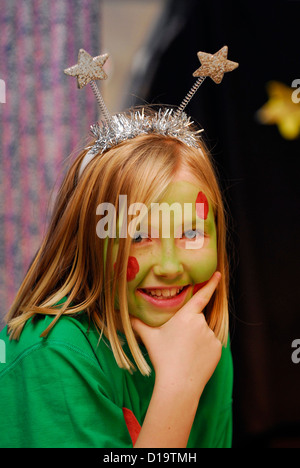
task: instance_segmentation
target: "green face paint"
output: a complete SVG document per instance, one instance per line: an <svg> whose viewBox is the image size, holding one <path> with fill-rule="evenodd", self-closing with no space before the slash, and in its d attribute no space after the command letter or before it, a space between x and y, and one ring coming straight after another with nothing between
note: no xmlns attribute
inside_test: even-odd
<svg viewBox="0 0 300 468"><path fill-rule="evenodd" d="M157 215L157 207L151 208L146 231L142 222L132 244L127 272L128 288L128 308L131 315L137 317L150 326L160 326L168 320L192 297L194 290L210 279L217 267L217 243L215 222L212 208L201 188L185 180L180 180L170 184L166 194L160 202L160 206L173 207L171 214L164 211L161 217ZM165 235L169 228L169 235Z"/></svg>

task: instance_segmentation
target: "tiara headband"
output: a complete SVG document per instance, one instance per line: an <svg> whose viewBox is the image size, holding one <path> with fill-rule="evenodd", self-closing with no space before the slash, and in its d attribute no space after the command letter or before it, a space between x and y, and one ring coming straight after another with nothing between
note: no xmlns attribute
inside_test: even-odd
<svg viewBox="0 0 300 468"><path fill-rule="evenodd" d="M108 149L118 145L122 142L144 134L159 134L176 138L189 146L198 148L198 134L204 130L193 131L190 127L193 122L183 111L208 75L217 84L221 83L225 72L229 72L237 68L239 64L227 59L228 47L224 46L215 55L199 51L197 55L201 65L192 75L198 78L175 112L171 109L160 109L152 116L145 115L143 110L129 113L119 113L111 117L95 80L101 80L108 79L103 67L108 58L108 54L93 57L84 50L80 49L77 64L64 70L64 73L77 78L77 85L80 90L89 83L95 95L101 111L103 120L91 126L91 131L96 140L92 147L88 147L88 151L82 162L79 173L79 177L87 165L98 152L102 153Z"/></svg>

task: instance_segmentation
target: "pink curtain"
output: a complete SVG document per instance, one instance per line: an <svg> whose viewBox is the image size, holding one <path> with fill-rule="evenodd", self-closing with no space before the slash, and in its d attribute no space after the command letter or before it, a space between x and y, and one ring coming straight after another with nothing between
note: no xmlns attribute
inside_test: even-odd
<svg viewBox="0 0 300 468"><path fill-rule="evenodd" d="M100 51L100 14L101 0L1 0L0 17L0 79L4 81L6 86L5 99L0 100L0 153L1 157L0 176L0 325L18 289L28 267L39 246L46 228L53 199L65 168L68 155L77 148L81 139L89 134L89 126L98 119L95 99L89 87L78 91L75 78L64 75L63 70L77 62L78 50L82 47L92 55L99 55Z"/></svg>

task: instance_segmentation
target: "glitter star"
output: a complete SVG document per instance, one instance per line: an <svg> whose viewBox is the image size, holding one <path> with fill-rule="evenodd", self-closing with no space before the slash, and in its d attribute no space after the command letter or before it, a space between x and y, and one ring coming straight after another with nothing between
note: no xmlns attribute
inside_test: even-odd
<svg viewBox="0 0 300 468"><path fill-rule="evenodd" d="M195 77L200 77L209 76L215 83L220 84L223 78L224 73L232 71L237 68L239 64L233 61L227 60L228 51L228 47L224 45L224 47L214 54L211 54L199 51L197 55L202 66L194 72L193 75Z"/></svg>
<svg viewBox="0 0 300 468"><path fill-rule="evenodd" d="M64 70L64 73L71 76L77 77L77 82L78 88L82 88L92 81L97 80L102 80L107 79L107 75L102 68L108 58L108 54L100 55L93 58L92 56L83 49L80 49L78 56L78 63L71 67Z"/></svg>
<svg viewBox="0 0 300 468"><path fill-rule="evenodd" d="M292 101L292 96L294 89L280 82L272 81L268 83L266 88L269 98L268 102L261 107L257 112L256 115L260 123L267 125L277 125L280 133L282 137L289 140L293 140L300 136L300 104Z"/></svg>

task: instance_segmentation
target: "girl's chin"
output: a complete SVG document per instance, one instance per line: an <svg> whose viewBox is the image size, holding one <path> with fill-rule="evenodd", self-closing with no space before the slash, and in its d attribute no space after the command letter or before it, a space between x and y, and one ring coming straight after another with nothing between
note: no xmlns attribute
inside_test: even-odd
<svg viewBox="0 0 300 468"><path fill-rule="evenodd" d="M147 325L153 327L157 327L161 326L173 317L175 313L185 305L197 291L201 289L207 282L207 281L201 283L190 285L192 284L187 285L173 297L156 297L149 292L151 291L140 288L136 289L134 295L135 295L133 303L131 315L137 317Z"/></svg>
<svg viewBox="0 0 300 468"><path fill-rule="evenodd" d="M140 320L147 325L154 328L159 327L163 325L169 321L174 315L174 313L163 314L159 317L154 315L147 311L146 313L146 310L144 314L134 315Z"/></svg>

